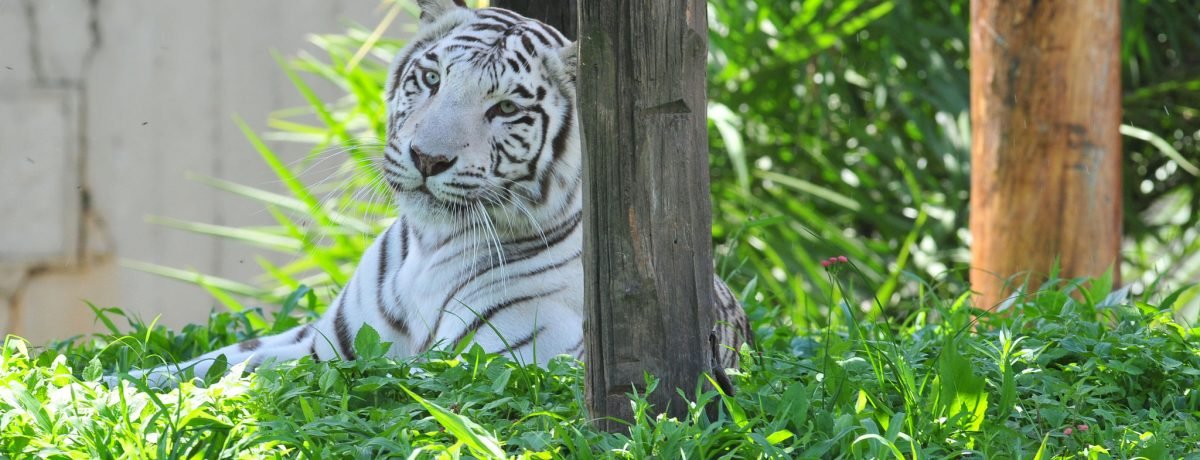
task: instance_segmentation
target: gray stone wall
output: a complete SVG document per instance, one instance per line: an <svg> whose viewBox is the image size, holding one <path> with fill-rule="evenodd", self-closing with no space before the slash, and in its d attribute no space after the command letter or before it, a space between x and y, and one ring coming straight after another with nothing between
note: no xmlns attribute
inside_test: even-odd
<svg viewBox="0 0 1200 460"><path fill-rule="evenodd" d="M243 281L258 273L254 248L146 223L149 215L211 223L244 225L271 222L258 205L185 179L189 172L276 190L282 190L231 120L235 113L262 132L269 111L304 104L270 54L272 50L289 55L308 47L307 34L341 32L351 22L373 27L382 16L375 0L0 0L0 333L21 335L36 343L98 330L85 300L102 307L114 306L172 327L203 320L217 304L198 287L119 267L118 261L128 259L197 270ZM286 157L297 158L305 152L302 147L274 144Z"/></svg>

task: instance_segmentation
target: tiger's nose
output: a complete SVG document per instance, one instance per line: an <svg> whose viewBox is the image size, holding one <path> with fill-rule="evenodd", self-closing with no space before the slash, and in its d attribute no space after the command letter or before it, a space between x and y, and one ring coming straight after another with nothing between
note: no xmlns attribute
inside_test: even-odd
<svg viewBox="0 0 1200 460"><path fill-rule="evenodd" d="M415 145L410 144L410 155L415 165L424 177L429 177L434 176L446 171L456 163L457 157L452 158L438 155L430 155L422 151Z"/></svg>

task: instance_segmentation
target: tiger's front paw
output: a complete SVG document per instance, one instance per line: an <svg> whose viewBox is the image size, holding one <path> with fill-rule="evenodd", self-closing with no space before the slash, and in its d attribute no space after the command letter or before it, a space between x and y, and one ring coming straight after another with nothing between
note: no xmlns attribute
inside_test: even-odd
<svg viewBox="0 0 1200 460"><path fill-rule="evenodd" d="M140 386L132 382L143 382L147 388L155 390L167 390L175 388L179 385L179 380L177 376L171 373L158 370L142 371L144 370L132 370L126 375L104 375L100 381L111 390L119 387L122 380L130 381L133 386Z"/></svg>
<svg viewBox="0 0 1200 460"><path fill-rule="evenodd" d="M119 386L120 378L114 375L106 375L101 377L100 382L106 387L110 389L114 389Z"/></svg>

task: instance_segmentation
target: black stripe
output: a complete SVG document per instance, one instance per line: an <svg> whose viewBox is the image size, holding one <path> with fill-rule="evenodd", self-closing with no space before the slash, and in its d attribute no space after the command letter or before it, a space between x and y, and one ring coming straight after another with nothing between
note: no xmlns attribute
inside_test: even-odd
<svg viewBox="0 0 1200 460"><path fill-rule="evenodd" d="M498 153L507 160L511 162L517 162L517 158L511 155L508 151L506 147L501 144L497 144L493 143L492 146L494 151ZM499 165L497 163L496 167L497 169L492 173L498 176L500 175L498 169Z"/></svg>
<svg viewBox="0 0 1200 460"><path fill-rule="evenodd" d="M565 38L561 32L555 28L548 25L541 21L533 19L526 22L524 26L528 29L537 33L548 35L554 39L555 44L560 47L567 44ZM539 38L546 40L544 36L539 35ZM550 44L547 40L547 45L551 45Z"/></svg>
<svg viewBox="0 0 1200 460"><path fill-rule="evenodd" d="M577 211L565 221L561 223L547 232L544 232L545 237L543 240L542 235L537 235L514 241L509 245L527 244L532 247L520 248L514 248L511 255L510 262L514 262L527 259L561 242L570 236L580 224L582 220L582 211Z"/></svg>
<svg viewBox="0 0 1200 460"><path fill-rule="evenodd" d="M453 188L457 190L468 191L474 190L480 188L480 185L471 183L460 182L456 181L443 182L445 186Z"/></svg>
<svg viewBox="0 0 1200 460"><path fill-rule="evenodd" d="M500 9L488 9L486 10L480 10L477 14L477 16L483 19L497 22L505 25L505 27L511 27L517 24L517 23L527 21L527 19L508 10Z"/></svg>
<svg viewBox="0 0 1200 460"><path fill-rule="evenodd" d="M401 238L400 242L401 248L401 253L400 260L402 264L407 261L409 249L408 234L408 228L407 219L401 217Z"/></svg>
<svg viewBox="0 0 1200 460"><path fill-rule="evenodd" d="M400 217L399 230L401 234L400 237L400 265L402 266L407 262L409 249L407 218ZM398 302L400 298L399 290L400 288L400 283L393 283L390 293L390 298ZM397 308L397 311L404 311L401 308ZM405 330L406 335L409 333Z"/></svg>
<svg viewBox="0 0 1200 460"><path fill-rule="evenodd" d="M477 43L469 43L459 42L445 46L442 48L448 52L465 52L470 53L471 56L478 56L482 55L482 52L492 49L492 42L481 42ZM476 59L472 58L467 60L467 64L474 64Z"/></svg>
<svg viewBox="0 0 1200 460"><path fill-rule="evenodd" d="M292 343L300 343L310 333L313 328L314 327L310 324L298 330L297 336Z"/></svg>
<svg viewBox="0 0 1200 460"><path fill-rule="evenodd" d="M481 43L484 41L480 38L472 35L463 34L454 36L449 39L452 40L456 40L465 41L469 43Z"/></svg>
<svg viewBox="0 0 1200 460"><path fill-rule="evenodd" d="M489 31L502 32L508 29L502 26L492 24L482 23L478 23L471 26L470 30L475 31Z"/></svg>
<svg viewBox="0 0 1200 460"><path fill-rule="evenodd" d="M539 235L517 240L526 243L520 246L515 242L508 242L503 244L504 248L505 264L510 265L527 260L540 254L567 239L580 225L582 218L582 211L575 213L569 220L545 233L545 239ZM455 290L448 295L446 300L443 304L443 309L447 306L454 293L478 277L500 266L499 260L492 259L486 267L472 274L469 278L458 285Z"/></svg>
<svg viewBox="0 0 1200 460"><path fill-rule="evenodd" d="M385 154L383 158L388 165L393 166L397 168L402 171L406 169L404 165L392 157L392 155L387 155ZM403 151L397 146L393 144L388 146L392 147L397 153Z"/></svg>
<svg viewBox="0 0 1200 460"><path fill-rule="evenodd" d="M525 30L533 33L539 40L545 46L549 47L553 46L550 40L546 35L544 31L546 29L539 30L539 28L533 27L529 27L528 24Z"/></svg>
<svg viewBox="0 0 1200 460"><path fill-rule="evenodd" d="M460 232L452 233L439 240L435 241L433 246L426 248L428 252L433 252L448 244L452 240L462 234L460 228Z"/></svg>
<svg viewBox="0 0 1200 460"><path fill-rule="evenodd" d="M342 352L343 359L348 360L352 360L356 359L356 355L353 349L352 340L345 317L345 297L350 293L345 293L341 298L338 305L338 310L335 316L334 326L338 342Z"/></svg>
<svg viewBox="0 0 1200 460"><path fill-rule="evenodd" d="M517 22L510 21L506 19L498 17L488 17L479 23L502 27L503 33L506 36L512 33L518 25ZM503 39L498 45L503 46Z"/></svg>
<svg viewBox="0 0 1200 460"><path fill-rule="evenodd" d="M316 347L315 346L316 343L315 338L311 343L310 347L309 354L312 358L314 362L320 362L320 359L316 351Z"/></svg>
<svg viewBox="0 0 1200 460"><path fill-rule="evenodd" d="M521 84L518 84L513 88L512 92L522 97L529 99L533 99L534 95L528 88Z"/></svg>
<svg viewBox="0 0 1200 460"><path fill-rule="evenodd" d="M259 348L262 344L259 339L250 339L239 344L239 350L244 352L247 351L253 351Z"/></svg>
<svg viewBox="0 0 1200 460"><path fill-rule="evenodd" d="M382 315L385 319L390 327L399 333L409 337L410 334L410 329L405 320L401 317L386 311L381 311ZM397 306L399 306L400 302L397 302Z"/></svg>
<svg viewBox="0 0 1200 460"><path fill-rule="evenodd" d="M396 176L403 176L404 171L391 167L386 166L382 169L386 172ZM389 184L391 184L393 189L400 192L400 189L398 185L394 183L391 179L388 179Z"/></svg>
<svg viewBox="0 0 1200 460"><path fill-rule="evenodd" d="M549 296L561 291L560 289L534 295L522 296L489 307L482 311L477 313L474 319L459 335L452 343L460 343L468 333L477 330L499 313L520 304L533 300Z"/></svg>
<svg viewBox="0 0 1200 460"><path fill-rule="evenodd" d="M452 254L443 257L435 263L428 267L429 271L436 271L444 268L443 266L455 263L462 263L462 257L465 257L465 253L474 249L473 247L466 245L460 245L459 249ZM494 254L489 253L489 256Z"/></svg>
<svg viewBox="0 0 1200 460"><path fill-rule="evenodd" d="M582 335L574 346L573 346L567 350L567 354L574 354L578 351L582 349L584 342L584 338Z"/></svg>
<svg viewBox="0 0 1200 460"><path fill-rule="evenodd" d="M516 148L524 149L526 150L530 149L531 145L525 141L523 137L514 135L507 137L504 141L505 144L512 144Z"/></svg>
<svg viewBox="0 0 1200 460"><path fill-rule="evenodd" d="M385 301L384 290L388 275L388 249L389 241L392 236L391 229L396 227L390 227L381 240L379 263L379 269L377 277L376 293L377 307L380 313L384 318L392 329L406 336L409 335L409 327L403 318L395 315L393 310L403 311L405 309L397 308L389 308L389 304ZM393 299L398 304L399 299Z"/></svg>
<svg viewBox="0 0 1200 460"><path fill-rule="evenodd" d="M530 270L517 274L510 275L505 278L494 279L483 285L477 287L463 298L472 298L479 293L500 284L514 282L523 278L531 277L553 270L563 267L579 259L582 252L580 249L570 256L556 263L548 265L542 265Z"/></svg>
<svg viewBox="0 0 1200 460"><path fill-rule="evenodd" d="M478 10L477 15L481 17L490 18L496 18L503 17L515 21L524 21L528 19L510 10L502 8L494 8Z"/></svg>
<svg viewBox="0 0 1200 460"><path fill-rule="evenodd" d="M549 248L565 240L580 226L582 219L582 210L576 212L558 227L552 230L546 237L544 241L539 241L541 244L534 246L539 249L538 252ZM514 256L514 260L521 260L525 257Z"/></svg>
<svg viewBox="0 0 1200 460"><path fill-rule="evenodd" d="M377 291L380 302L382 302L382 294L383 286L386 280L386 276L388 265L387 258L388 248L388 244L390 237L390 233L386 231L380 241L380 251L378 259Z"/></svg>
<svg viewBox="0 0 1200 460"><path fill-rule="evenodd" d="M736 300L731 291L723 283L718 280L714 279L714 292L716 295L720 307L719 312L727 311L732 304L736 304Z"/></svg>
<svg viewBox="0 0 1200 460"><path fill-rule="evenodd" d="M509 344L508 351L514 351L519 349L524 346L528 345L533 342L536 337L540 336L541 333L546 329L545 326L539 326L538 328L527 336L516 342Z"/></svg>
<svg viewBox="0 0 1200 460"><path fill-rule="evenodd" d="M539 234L508 241L502 241L503 252L506 264L509 265L529 259L560 243L570 236L580 224L582 220L582 211L577 211L573 215L549 230ZM447 305L453 293L460 289L480 275L499 267L499 260L489 259L490 263L484 268L476 272L466 280L459 284L457 288L449 294L442 308ZM457 253L438 262L432 268L454 261L458 261L458 256L465 253L469 248L465 247Z"/></svg>
<svg viewBox="0 0 1200 460"><path fill-rule="evenodd" d="M505 123L506 126L522 125L532 125L535 120L527 114L521 117L511 121Z"/></svg>
<svg viewBox="0 0 1200 460"><path fill-rule="evenodd" d="M536 52L536 48L532 42L526 34L521 34L521 41L527 53L533 54Z"/></svg>
<svg viewBox="0 0 1200 460"><path fill-rule="evenodd" d="M574 108L573 103L569 98L565 98L567 105L565 113L561 126L551 142L552 156L551 164L557 162L565 153L567 149L566 143L574 122ZM546 191L549 187L549 181L553 175L548 173L543 173L540 183L542 191L541 195L537 201L537 205L544 205L548 199L549 195Z"/></svg>
<svg viewBox="0 0 1200 460"><path fill-rule="evenodd" d="M528 167L526 175L517 179L519 181L531 180L535 177L536 171L535 169L540 160L545 149L546 137L548 130L550 118L540 107L535 106L528 109L532 112L536 113L540 116L541 126L539 141L538 145L534 151L535 153L532 159L528 160ZM549 177L551 174L544 174L544 177Z"/></svg>
<svg viewBox="0 0 1200 460"><path fill-rule="evenodd" d="M553 158L556 161L564 154L567 149L566 145L567 139L570 133L574 123L574 102L569 98L564 98L567 104L565 111L562 125L552 141L551 145Z"/></svg>
<svg viewBox="0 0 1200 460"><path fill-rule="evenodd" d="M509 133L507 141L510 139L517 142L524 148L528 149L530 146L526 139L523 135L515 133Z"/></svg>
<svg viewBox="0 0 1200 460"><path fill-rule="evenodd" d="M512 72L519 72L521 67L520 63L511 57L504 60Z"/></svg>

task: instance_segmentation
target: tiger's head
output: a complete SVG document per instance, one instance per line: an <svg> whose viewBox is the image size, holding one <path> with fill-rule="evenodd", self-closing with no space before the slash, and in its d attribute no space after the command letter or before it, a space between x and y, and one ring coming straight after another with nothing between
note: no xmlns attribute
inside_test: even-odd
<svg viewBox="0 0 1200 460"><path fill-rule="evenodd" d="M424 225L467 226L485 212L498 231L520 234L552 222L578 206L581 172L578 120L575 103L576 46L551 27L500 8L469 9L459 0L417 0L422 12L417 34L393 61L385 95L389 112L388 131L384 160L384 177L396 194L401 211Z"/></svg>

